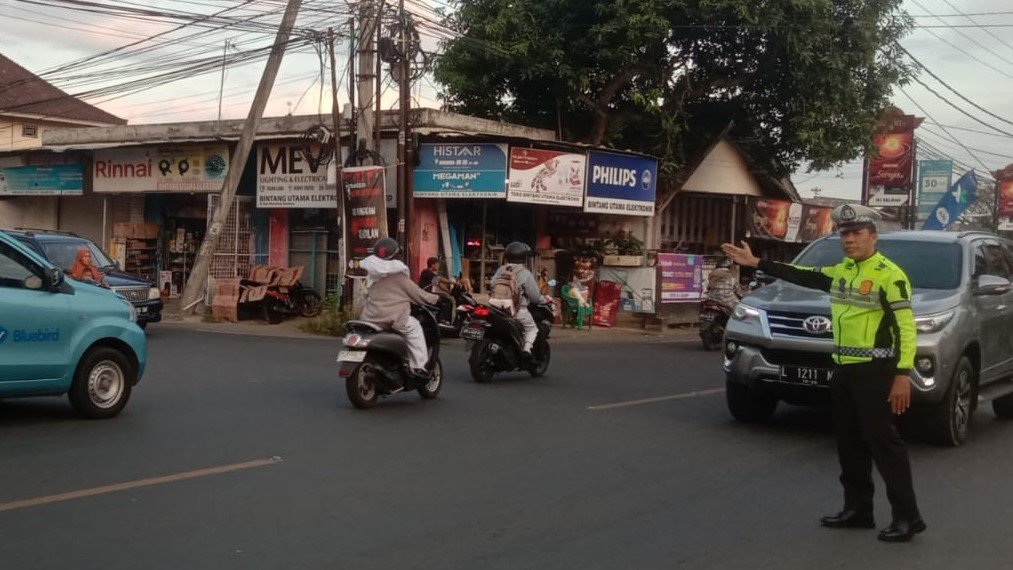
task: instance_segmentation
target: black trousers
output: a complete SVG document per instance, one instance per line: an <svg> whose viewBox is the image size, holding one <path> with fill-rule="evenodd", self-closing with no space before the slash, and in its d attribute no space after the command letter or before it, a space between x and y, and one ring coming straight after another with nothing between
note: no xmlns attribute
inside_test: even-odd
<svg viewBox="0 0 1013 570"><path fill-rule="evenodd" d="M898 433L888 398L895 374L895 364L891 361L876 361L868 363L837 365L831 384L832 407L841 471L840 480L844 488L844 508L862 512L872 512L874 490L872 467L874 462L884 481L891 506L893 519L910 521L920 517L914 492L910 465L905 443Z"/></svg>

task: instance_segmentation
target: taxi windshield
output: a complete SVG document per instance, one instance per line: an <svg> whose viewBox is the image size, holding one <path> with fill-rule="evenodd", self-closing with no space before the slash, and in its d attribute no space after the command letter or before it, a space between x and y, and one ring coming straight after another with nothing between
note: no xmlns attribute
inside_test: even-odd
<svg viewBox="0 0 1013 570"><path fill-rule="evenodd" d="M877 249L904 270L914 289L930 289L949 290L958 288L961 280L962 250L959 244L897 239L888 239L880 238L877 244ZM822 266L835 265L844 259L839 238L831 237L815 243L801 254L793 263L802 266Z"/></svg>

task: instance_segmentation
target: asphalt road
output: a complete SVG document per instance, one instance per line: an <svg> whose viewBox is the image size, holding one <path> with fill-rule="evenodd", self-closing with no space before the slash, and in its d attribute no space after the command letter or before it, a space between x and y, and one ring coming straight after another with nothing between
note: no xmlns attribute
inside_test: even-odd
<svg viewBox="0 0 1013 570"><path fill-rule="evenodd" d="M748 426L731 421L724 407L719 354L702 352L694 343L557 344L547 377L505 376L486 386L470 382L462 345L445 346L447 383L440 399L428 403L411 394L397 396L366 412L351 408L335 375L335 342L202 333L156 326L149 331L150 371L121 417L108 421L76 420L64 398L0 402L0 569L374 569L851 568L1008 568L1013 549L1009 536L1013 497L1006 489L1013 464L1009 451L1013 427L980 410L970 443L957 450L911 445L916 486L929 530L909 545L879 544L874 532L819 529L817 518L839 508L836 456L825 411L783 408L769 426ZM877 496L878 523L888 523L888 506L881 491ZM70 497L60 494L97 489L97 495Z"/></svg>

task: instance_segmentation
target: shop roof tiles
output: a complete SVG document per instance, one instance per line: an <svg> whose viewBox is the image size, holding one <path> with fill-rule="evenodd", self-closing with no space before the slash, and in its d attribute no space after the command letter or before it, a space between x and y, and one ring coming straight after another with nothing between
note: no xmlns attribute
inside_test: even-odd
<svg viewBox="0 0 1013 570"><path fill-rule="evenodd" d="M10 59L0 54L0 115L9 114L79 122L96 125L124 125L126 121L78 99L68 94L42 79Z"/></svg>

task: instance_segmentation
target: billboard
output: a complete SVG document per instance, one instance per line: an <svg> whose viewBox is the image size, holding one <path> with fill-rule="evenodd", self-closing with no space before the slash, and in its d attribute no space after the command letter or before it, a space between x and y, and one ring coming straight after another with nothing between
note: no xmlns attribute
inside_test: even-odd
<svg viewBox="0 0 1013 570"><path fill-rule="evenodd" d="M506 144L477 143L461 144L422 143L418 151L419 162L413 173L414 196L422 198L502 198L506 197L508 148Z"/></svg>
<svg viewBox="0 0 1013 570"><path fill-rule="evenodd" d="M660 303L692 302L701 300L703 291L703 265L704 257L700 255L693 255L666 253L659 253L657 263L660 273Z"/></svg>
<svg viewBox="0 0 1013 570"><path fill-rule="evenodd" d="M385 191L385 168L381 166L345 167L341 172L341 182L345 206L345 237L344 242L349 276L365 277L365 272L359 268L359 262L372 253L372 248L377 240L387 236L386 200Z"/></svg>
<svg viewBox="0 0 1013 570"><path fill-rule="evenodd" d="M229 169L229 151L225 144L158 147L104 149L94 151L93 178L93 188L96 193L111 192L168 192L191 193L195 192L214 193L221 192Z"/></svg>
<svg viewBox="0 0 1013 570"><path fill-rule="evenodd" d="M328 183L329 173L333 161L324 164L308 162L301 149L302 145L298 142L259 144L256 151L257 163L257 182L256 195L258 208L337 208L338 204L336 186L334 182Z"/></svg>
<svg viewBox="0 0 1013 570"><path fill-rule="evenodd" d="M590 151L588 155L588 176L584 210L586 212L650 217L654 215L658 172L657 161L643 157L596 151Z"/></svg>
<svg viewBox="0 0 1013 570"><path fill-rule="evenodd" d="M923 224L922 229L929 230L945 230L973 203L976 197L976 191L977 183L975 173L972 169L964 174L948 191L933 208L932 214Z"/></svg>
<svg viewBox="0 0 1013 570"><path fill-rule="evenodd" d="M814 206L783 200L757 199L751 198L748 203L750 216L749 223L751 236L795 243L808 243L833 232L833 222L831 218L831 208L818 206Z"/></svg>
<svg viewBox="0 0 1013 570"><path fill-rule="evenodd" d="M863 202L871 206L903 206L911 203L914 171L914 130L922 121L912 115L906 115L898 109L891 108L887 110L876 129L873 139L876 155L866 160Z"/></svg>
<svg viewBox="0 0 1013 570"><path fill-rule="evenodd" d="M924 221L930 217L936 204L940 201L952 184L952 176L953 164L952 160L925 160L918 163L918 184L917 217L918 221Z"/></svg>
<svg viewBox="0 0 1013 570"><path fill-rule="evenodd" d="M84 178L82 164L75 159L64 163L25 165L21 158L0 162L0 196L62 196L83 194Z"/></svg>
<svg viewBox="0 0 1013 570"><path fill-rule="evenodd" d="M1013 217L1013 163L1005 168L993 173L996 180L998 201L997 202L998 216L1003 217Z"/></svg>
<svg viewBox="0 0 1013 570"><path fill-rule="evenodd" d="M509 178L507 200L513 202L579 207L583 206L587 165L587 155L544 149L510 147Z"/></svg>

